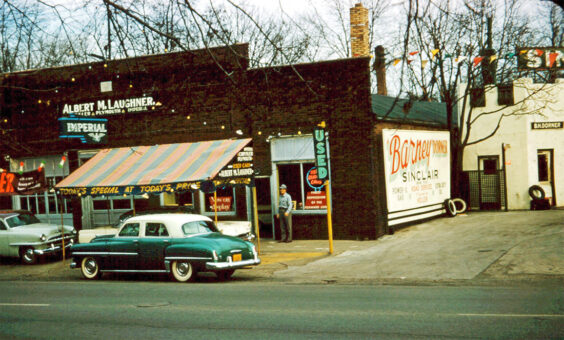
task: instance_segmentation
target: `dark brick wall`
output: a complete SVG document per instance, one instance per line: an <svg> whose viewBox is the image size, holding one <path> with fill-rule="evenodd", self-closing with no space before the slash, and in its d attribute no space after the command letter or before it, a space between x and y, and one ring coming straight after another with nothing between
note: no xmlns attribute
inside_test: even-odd
<svg viewBox="0 0 564 340"><path fill-rule="evenodd" d="M82 145L76 140L62 140L58 138L58 121L64 103L80 103L108 97L123 98L150 95L163 104L148 112L109 116L109 143L98 147L115 147L197 141L240 137L234 132L241 129L244 137L252 137L255 154L255 168L263 175L272 173L269 146L265 139L270 135L295 135L299 132L311 133L314 126L322 121L326 121L331 153L334 237L338 239L374 238L381 234L378 218L382 211L378 203L377 169L374 158L378 151L375 147L374 117L371 111L370 90L369 58L358 58L289 66L248 70L246 61L247 45L238 45L228 48L218 48L211 51L228 74L222 71L211 59L208 51L204 50L112 61L107 63L97 63L3 75L0 81L3 86L3 111L7 114L13 143L9 151L12 157L57 154L70 150L93 149L93 145ZM327 238L326 216L295 216L296 238ZM113 80L114 91L109 95L100 93L99 82ZM238 216L246 219L245 197L238 192Z"/></svg>

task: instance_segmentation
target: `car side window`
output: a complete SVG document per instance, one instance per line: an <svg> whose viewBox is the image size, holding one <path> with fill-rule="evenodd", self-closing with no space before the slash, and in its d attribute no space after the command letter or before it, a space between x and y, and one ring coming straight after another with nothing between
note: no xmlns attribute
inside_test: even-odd
<svg viewBox="0 0 564 340"><path fill-rule="evenodd" d="M8 229L4 222L2 221L0 221L0 230L8 230Z"/></svg>
<svg viewBox="0 0 564 340"><path fill-rule="evenodd" d="M208 233L216 231L214 227L212 222L204 221L193 221L191 222L185 223L182 227L182 229L185 235L204 233Z"/></svg>
<svg viewBox="0 0 564 340"><path fill-rule="evenodd" d="M168 232L165 225L161 223L147 223L146 225L145 232L145 236L159 237L168 236L169 236Z"/></svg>
<svg viewBox="0 0 564 340"><path fill-rule="evenodd" d="M119 236L129 237L134 236L139 236L140 223L129 223L125 225L124 225L119 234Z"/></svg>

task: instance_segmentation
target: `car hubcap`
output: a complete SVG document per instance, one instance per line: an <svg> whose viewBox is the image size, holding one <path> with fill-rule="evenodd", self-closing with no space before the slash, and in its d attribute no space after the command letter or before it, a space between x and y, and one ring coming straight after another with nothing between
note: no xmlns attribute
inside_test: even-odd
<svg viewBox="0 0 564 340"><path fill-rule="evenodd" d="M185 262L184 262L177 264L177 271L180 275L185 276L189 271L189 264Z"/></svg>
<svg viewBox="0 0 564 340"><path fill-rule="evenodd" d="M90 274L93 274L96 270L96 262L94 260L90 260L86 262L85 267L86 271Z"/></svg>
<svg viewBox="0 0 564 340"><path fill-rule="evenodd" d="M27 249L24 255L25 260L29 262L33 260L33 258L34 254L32 249Z"/></svg>

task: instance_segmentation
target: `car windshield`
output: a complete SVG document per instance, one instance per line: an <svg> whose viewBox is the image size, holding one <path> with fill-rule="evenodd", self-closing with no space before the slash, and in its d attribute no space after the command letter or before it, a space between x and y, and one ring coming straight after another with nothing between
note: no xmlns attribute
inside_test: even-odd
<svg viewBox="0 0 564 340"><path fill-rule="evenodd" d="M216 232L218 231L213 222L201 220L202 221L194 221L183 224L182 227L183 233L186 235L190 235L203 233L207 233Z"/></svg>
<svg viewBox="0 0 564 340"><path fill-rule="evenodd" d="M19 214L14 216L13 216L6 219L6 221L9 227L12 228L36 223L40 223L40 221L34 215L30 214Z"/></svg>

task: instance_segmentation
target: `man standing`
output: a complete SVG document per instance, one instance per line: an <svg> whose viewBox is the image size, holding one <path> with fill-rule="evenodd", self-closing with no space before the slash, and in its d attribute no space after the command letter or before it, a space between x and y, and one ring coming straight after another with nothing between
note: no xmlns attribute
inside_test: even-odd
<svg viewBox="0 0 564 340"><path fill-rule="evenodd" d="M276 218L280 218L281 238L280 242L292 242L292 221L291 214L293 206L291 196L286 192L287 187L283 183L280 187L280 191L279 204L278 214L276 214Z"/></svg>

